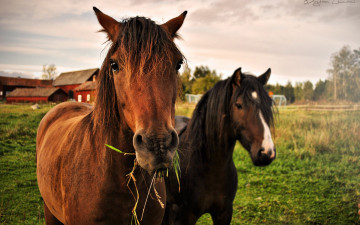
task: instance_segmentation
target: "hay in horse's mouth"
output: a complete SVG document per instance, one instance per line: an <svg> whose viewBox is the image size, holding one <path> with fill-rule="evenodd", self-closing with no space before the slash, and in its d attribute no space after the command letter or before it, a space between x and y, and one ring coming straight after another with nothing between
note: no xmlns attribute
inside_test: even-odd
<svg viewBox="0 0 360 225"><path fill-rule="evenodd" d="M139 193L137 188L136 181L134 174L134 172L138 164L137 160L135 158L134 163L134 165L132 171L126 176L128 176L128 180L127 185L129 189L135 200L135 204L132 210L132 220L136 225L140 225L140 221L142 220L146 204L151 187L153 187L157 200L163 209L164 205L159 194L157 192L153 183L155 179L161 179L162 182L166 174L167 178L169 174L169 168L160 168L150 173L153 177L149 188L148 194L146 198L141 218L139 222L139 220L136 211L139 199ZM179 180L181 170L180 169L180 160L178 150L176 150L172 165L179 184L179 193L180 191L180 178ZM108 148L125 155L135 155L135 153L127 153L120 150L110 145L106 144L104 145L108 147ZM136 193L133 193L129 186L130 181L132 181L135 187Z"/></svg>
<svg viewBox="0 0 360 225"><path fill-rule="evenodd" d="M175 153L175 155L173 159L173 168L175 172L176 177L178 181L179 187L179 193L180 191L180 176L181 172L180 167L180 160L178 150L176 150ZM151 176L155 176L155 178L161 178L165 177L165 173L167 177L168 176L169 168L167 168L163 167L165 168L160 168L154 171L149 172L149 173ZM135 153L127 153L120 150L110 145L106 144L104 145L108 147L108 148L125 155L135 155Z"/></svg>
<svg viewBox="0 0 360 225"><path fill-rule="evenodd" d="M162 178L166 176L164 175L168 175L168 169L166 168L159 168L161 169L157 169L154 173L155 173L155 178Z"/></svg>

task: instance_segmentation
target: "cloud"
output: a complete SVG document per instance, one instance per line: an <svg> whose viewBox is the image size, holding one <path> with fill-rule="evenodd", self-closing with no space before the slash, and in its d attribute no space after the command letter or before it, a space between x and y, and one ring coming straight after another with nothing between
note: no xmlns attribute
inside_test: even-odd
<svg viewBox="0 0 360 225"><path fill-rule="evenodd" d="M224 0L220 1L214 1L197 9L192 13L194 14L193 18L196 23L207 24L212 23L223 24L223 25L229 22L232 23L242 23L249 20L256 20L257 18L253 11L249 6L251 5L249 1L241 1Z"/></svg>
<svg viewBox="0 0 360 225"><path fill-rule="evenodd" d="M12 72L0 71L0 76L11 77L15 77L19 78L17 77L24 78L34 78L33 75L21 73L22 72Z"/></svg>
<svg viewBox="0 0 360 225"><path fill-rule="evenodd" d="M320 0L297 1L296 3L292 1L284 2L281 6L283 11L286 12L286 15L296 17L303 20L312 21L331 22L338 21L347 20L351 22L355 22L360 19L360 16L358 8L360 3L360 0L341 1L337 0L320 1ZM342 1L344 3L338 3Z"/></svg>
<svg viewBox="0 0 360 225"><path fill-rule="evenodd" d="M86 1L78 2L71 0L54 1L50 0L35 0L31 1L19 0L0 0L2 6L0 10L0 70L15 71L27 71L33 74L40 70L43 63L55 63L60 72L72 69L81 69L100 66L106 51L103 44L106 39L104 34L96 33L100 28L91 7L96 6L105 13L119 20L127 17L139 15L151 18L157 22L162 23L180 14L184 9L189 11L183 26L179 32L183 39L177 43L193 68L198 65L205 65L229 76L238 65L253 73L261 73L269 67L273 68L273 78L279 79L269 81L298 80L326 77L326 71L331 54L346 44L358 48L360 15L358 11L360 0L355 3L333 5L324 3L320 6L307 5L302 1L279 0L269 1L261 0L257 1L207 0L194 1L190 0L130 0ZM33 70L25 65L37 67Z"/></svg>
<svg viewBox="0 0 360 225"><path fill-rule="evenodd" d="M55 53L54 52L44 49L36 48L26 47L22 47L10 46L0 45L0 52L11 52L24 54L33 55L51 54Z"/></svg>
<svg viewBox="0 0 360 225"><path fill-rule="evenodd" d="M92 9L90 6L92 5L90 2L86 2L65 0L60 1L46 0L38 0L34 1L20 0L15 1L11 0L1 0L1 4L2 6L0 10L0 19L9 18L16 18L20 20L36 20L36 21L52 19L64 14L73 15L80 15Z"/></svg>

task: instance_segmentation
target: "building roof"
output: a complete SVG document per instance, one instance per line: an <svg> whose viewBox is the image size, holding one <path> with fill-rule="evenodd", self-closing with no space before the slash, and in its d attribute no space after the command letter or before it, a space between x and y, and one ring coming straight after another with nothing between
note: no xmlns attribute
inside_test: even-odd
<svg viewBox="0 0 360 225"><path fill-rule="evenodd" d="M0 85L15 86L19 86L38 87L52 87L52 80L31 79L23 78L7 77L1 76L0 77Z"/></svg>
<svg viewBox="0 0 360 225"><path fill-rule="evenodd" d="M17 88L11 92L6 96L9 97L49 97L57 91L59 90L62 91L60 88Z"/></svg>
<svg viewBox="0 0 360 225"><path fill-rule="evenodd" d="M73 90L77 91L81 91L94 90L96 89L96 82L91 81L87 81L76 88Z"/></svg>
<svg viewBox="0 0 360 225"><path fill-rule="evenodd" d="M53 85L54 86L61 86L68 85L81 84L87 81L93 74L97 73L99 69L98 68L94 68L92 69L91 69L76 71L62 73L54 80Z"/></svg>

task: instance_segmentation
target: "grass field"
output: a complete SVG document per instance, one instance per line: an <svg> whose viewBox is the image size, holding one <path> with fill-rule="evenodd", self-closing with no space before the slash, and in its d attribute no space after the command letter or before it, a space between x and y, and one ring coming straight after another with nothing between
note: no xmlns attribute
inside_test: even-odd
<svg viewBox="0 0 360 225"><path fill-rule="evenodd" d="M293 110L280 109L276 121L276 129L274 141L277 148L278 157L269 167L254 167L248 154L239 144L235 148L234 159L238 171L239 181L238 189L234 205L234 211L232 224L360 224L358 209L360 197L360 111L350 112L311 112L300 110ZM10 105L0 104L0 224L44 224L41 198L36 184L35 147L36 128L43 115L50 109L50 105L44 105L40 110L34 111L27 105ZM192 105L183 104L176 107L177 114L190 116L193 109ZM211 224L210 216L204 215L197 224Z"/></svg>

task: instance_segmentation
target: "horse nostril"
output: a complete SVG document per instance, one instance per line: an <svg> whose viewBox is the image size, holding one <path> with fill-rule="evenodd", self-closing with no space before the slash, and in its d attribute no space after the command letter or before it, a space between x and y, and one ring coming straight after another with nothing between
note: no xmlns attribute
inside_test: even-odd
<svg viewBox="0 0 360 225"><path fill-rule="evenodd" d="M178 138L176 133L177 132L173 131L171 133L171 146L173 146L177 144L176 141L177 143L176 139Z"/></svg>
<svg viewBox="0 0 360 225"><path fill-rule="evenodd" d="M137 143L140 144L142 143L142 137L139 133L139 135L137 135L136 140Z"/></svg>
<svg viewBox="0 0 360 225"><path fill-rule="evenodd" d="M141 146L143 143L143 138L141 134L140 133L139 131L136 135L135 133L134 141L134 145L137 146Z"/></svg>
<svg viewBox="0 0 360 225"><path fill-rule="evenodd" d="M260 148L258 152L258 156L261 157L262 153L263 154L265 150L264 148Z"/></svg>
<svg viewBox="0 0 360 225"><path fill-rule="evenodd" d="M171 140L169 147L170 152L171 151L176 148L177 148L177 147L179 143L178 135L177 134L175 130L173 130L172 129L171 134L170 136Z"/></svg>

